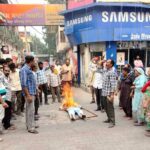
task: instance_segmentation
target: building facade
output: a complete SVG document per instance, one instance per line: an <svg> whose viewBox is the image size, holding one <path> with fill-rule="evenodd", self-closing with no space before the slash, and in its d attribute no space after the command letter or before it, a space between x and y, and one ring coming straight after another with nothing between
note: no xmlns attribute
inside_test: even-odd
<svg viewBox="0 0 150 150"><path fill-rule="evenodd" d="M130 63L133 67L133 62L136 56L139 55L143 62L145 67L150 67L150 9L150 5L139 3L106 3L100 2L102 3L93 3L88 5L73 9L62 12L65 17L65 32L68 37L70 42L74 45L78 45L78 51L80 58L81 74L80 72L81 79L81 83L87 85L88 67L88 63L93 56L97 55L98 56L105 56L108 60L109 58L114 59L118 68L126 63Z"/></svg>

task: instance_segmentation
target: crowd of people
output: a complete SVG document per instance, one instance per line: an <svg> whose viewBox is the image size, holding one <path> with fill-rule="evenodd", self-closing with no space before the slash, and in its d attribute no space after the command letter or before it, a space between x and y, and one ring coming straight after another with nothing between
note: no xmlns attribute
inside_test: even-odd
<svg viewBox="0 0 150 150"><path fill-rule="evenodd" d="M67 84L71 87L72 83L73 76L75 76L74 70L70 62L70 59L66 59L64 65L60 65L59 61L56 61L54 65L48 66L50 67L44 69L43 62L35 62L34 56L26 56L24 64L14 64L11 58L4 59L0 59L0 135L9 130L15 130L16 128L14 124L10 121L17 119L17 115L23 117L25 110L26 124L26 128L28 132L34 134L39 134L36 128L40 128L37 123L40 117L39 112L39 106L44 104L49 106L48 96L50 90L52 97L52 103L56 103L56 97L59 103L63 102L62 101L62 96L63 90ZM115 125L115 120L114 99L115 95L118 95L119 101L119 107L124 111L125 115L129 120L133 119L135 126L142 126L147 124L146 136L150 136L150 69L147 75L141 61L138 56L133 69L128 63L124 67L119 75L116 69L115 63L112 59L104 60L104 58L94 57L91 62L89 66L89 86L91 90L92 95L92 99L91 103L97 103L97 107L96 111L106 112L107 118L103 123L109 123L109 128L113 128ZM86 117L83 113L79 105L74 104L70 109L70 107L66 109L73 120L75 120L75 114L77 113L81 119L85 119ZM0 141L4 140L0 136ZM66 106L66 103L64 105L63 110ZM46 75L46 70L49 72ZM44 103L43 100L43 96L44 94Z"/></svg>
<svg viewBox="0 0 150 150"><path fill-rule="evenodd" d="M66 59L65 64L61 66L58 61L53 65L44 68L43 62L35 62L34 56L26 56L24 64L17 64L13 63L12 59L9 58L5 59L0 59L0 135L10 130L16 130L16 125L12 124L12 120L16 120L18 116L23 117L25 112L26 122L26 128L28 132L34 134L38 134L37 128L39 128L37 121L39 120L40 116L38 111L40 106L44 104L49 106L48 98L49 90L52 95L52 103L55 103L57 97L59 103L61 103L61 90L63 85L67 83L71 85L72 78L73 74L73 69L70 63L70 59ZM0 136L0 141L4 140ZM44 96L44 103L43 100L43 94ZM48 70L48 73L45 71Z"/></svg>
<svg viewBox="0 0 150 150"><path fill-rule="evenodd" d="M94 57L91 62L89 66L89 86L91 90L92 95L92 99L91 103L97 103L97 107L96 111L106 112L107 116L107 120L103 121L106 123L109 123L109 128L111 128L115 126L115 122L114 101L114 97L118 95L119 101L119 105L120 109L124 112L125 116L123 116L129 119L129 120L133 119L134 125L137 126L142 126L147 125L146 133L145 134L146 136L150 136L150 80L149 82L150 76L150 70L146 73L144 67L143 69L143 64L138 55L136 59L134 62L134 67L132 68L130 64L126 64L124 65L121 73L119 74L115 68L117 68L113 66L115 65L114 61L110 59L108 60L101 59L98 57Z"/></svg>

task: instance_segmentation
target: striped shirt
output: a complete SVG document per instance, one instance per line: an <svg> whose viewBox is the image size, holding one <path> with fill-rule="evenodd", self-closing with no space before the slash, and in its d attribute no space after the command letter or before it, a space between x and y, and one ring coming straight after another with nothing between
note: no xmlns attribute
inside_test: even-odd
<svg viewBox="0 0 150 150"><path fill-rule="evenodd" d="M38 85L41 85L47 83L47 78L45 72L45 70L40 70L38 71L37 72L37 81Z"/></svg>

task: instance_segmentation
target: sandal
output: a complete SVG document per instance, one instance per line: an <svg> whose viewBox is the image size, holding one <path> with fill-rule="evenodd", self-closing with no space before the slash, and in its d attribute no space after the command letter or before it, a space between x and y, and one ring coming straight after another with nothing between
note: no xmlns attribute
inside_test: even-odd
<svg viewBox="0 0 150 150"><path fill-rule="evenodd" d="M34 130L28 130L28 132L34 134L38 134L38 131Z"/></svg>
<svg viewBox="0 0 150 150"><path fill-rule="evenodd" d="M7 129L8 130L15 130L16 129L15 126L12 126Z"/></svg>

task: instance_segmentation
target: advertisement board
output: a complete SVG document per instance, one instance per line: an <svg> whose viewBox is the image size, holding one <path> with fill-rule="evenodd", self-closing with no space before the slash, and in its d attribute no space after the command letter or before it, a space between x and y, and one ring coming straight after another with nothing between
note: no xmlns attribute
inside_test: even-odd
<svg viewBox="0 0 150 150"><path fill-rule="evenodd" d="M63 23L63 17L59 15L59 12L63 11L65 9L65 5L61 4L46 5L34 4L28 5L30 4L24 5L26 4L1 4L0 7L0 14L1 18L0 25L4 25L23 26L34 26L53 25L62 25Z"/></svg>
<svg viewBox="0 0 150 150"><path fill-rule="evenodd" d="M65 5L63 4L52 4L50 5L45 5L45 25L63 25L64 23L64 16L59 15L59 12L63 11L64 9L65 11Z"/></svg>
<svg viewBox="0 0 150 150"><path fill-rule="evenodd" d="M70 41L76 45L83 43L95 42L100 41L150 41L150 12L149 8L140 8L132 7L129 9L125 5L123 10L121 10L114 6L111 6L107 5L107 7L100 6L96 8L96 6L93 12L92 9L87 12L86 9L82 10L80 10L72 16L72 14L71 13L67 15L66 14L65 23L65 34L68 35Z"/></svg>
<svg viewBox="0 0 150 150"><path fill-rule="evenodd" d="M132 2L139 3L137 2L146 3L150 3L150 0L96 0L96 2L130 2L128 3Z"/></svg>
<svg viewBox="0 0 150 150"><path fill-rule="evenodd" d="M67 9L72 9L76 8L90 4L94 2L94 0L68 0Z"/></svg>

